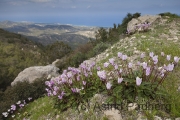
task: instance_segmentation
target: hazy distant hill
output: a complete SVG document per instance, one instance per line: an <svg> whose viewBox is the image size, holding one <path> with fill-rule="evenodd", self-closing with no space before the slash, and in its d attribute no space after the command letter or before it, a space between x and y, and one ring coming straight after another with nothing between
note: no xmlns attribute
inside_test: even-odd
<svg viewBox="0 0 180 120"><path fill-rule="evenodd" d="M90 38L94 38L95 36L95 31L98 30L98 27L77 26L70 25L52 24L39 23L21 22L3 21L4 22L0 22L0 28L2 28L8 31L24 35L33 40L42 43L43 45L47 45L55 42L56 41L62 41L67 43L72 47L74 48L81 44L82 44L86 43L89 39Z"/></svg>

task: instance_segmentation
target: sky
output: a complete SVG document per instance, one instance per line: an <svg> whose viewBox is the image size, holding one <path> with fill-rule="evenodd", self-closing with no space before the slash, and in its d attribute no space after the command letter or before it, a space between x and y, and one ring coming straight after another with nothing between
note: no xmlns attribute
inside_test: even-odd
<svg viewBox="0 0 180 120"><path fill-rule="evenodd" d="M169 12L174 13L180 15L180 0L0 0L0 21L4 21L6 20L18 22L22 21L26 21L38 23L52 23L69 24L78 25L93 26L110 27L114 24L120 24L125 16L129 13L134 13L138 12L142 15L147 15L145 14L153 15L165 12Z"/></svg>

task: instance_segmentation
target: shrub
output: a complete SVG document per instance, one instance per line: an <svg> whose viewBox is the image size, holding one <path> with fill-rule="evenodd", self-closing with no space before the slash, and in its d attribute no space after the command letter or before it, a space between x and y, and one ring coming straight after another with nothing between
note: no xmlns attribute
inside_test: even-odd
<svg viewBox="0 0 180 120"><path fill-rule="evenodd" d="M0 103L1 109L0 108L0 113L2 113L8 110L9 108L10 110L10 106L16 103L17 101L22 100L26 100L30 97L33 97L31 98L36 99L43 96L46 91L45 90L45 86L44 81L45 83L45 78L41 78L43 79L38 79L36 80L32 83L30 83L26 81L22 82L18 82L18 83L11 87L8 87L5 92L0 94L4 95L0 98L2 99Z"/></svg>
<svg viewBox="0 0 180 120"><path fill-rule="evenodd" d="M96 45L93 49L94 54L97 55L99 54L108 48L110 45L106 43L100 42L100 43Z"/></svg>

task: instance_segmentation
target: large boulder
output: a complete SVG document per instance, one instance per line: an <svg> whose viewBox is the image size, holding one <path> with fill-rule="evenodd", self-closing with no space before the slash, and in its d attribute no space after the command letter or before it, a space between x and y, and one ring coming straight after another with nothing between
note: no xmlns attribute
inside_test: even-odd
<svg viewBox="0 0 180 120"><path fill-rule="evenodd" d="M59 75L58 70L59 72L59 68L55 67L57 66L52 65L49 65L45 66L35 66L24 69L22 72L20 72L13 82L12 81L11 86L15 85L16 83L20 81L20 82L27 81L31 83L37 79L40 78L52 76L56 76L55 77Z"/></svg>
<svg viewBox="0 0 180 120"><path fill-rule="evenodd" d="M157 21L161 19L161 16L159 15L143 15L145 16L141 16L137 18L133 18L128 24L127 26L127 30L128 34L135 33L133 32L139 31L143 31L149 29L152 24Z"/></svg>

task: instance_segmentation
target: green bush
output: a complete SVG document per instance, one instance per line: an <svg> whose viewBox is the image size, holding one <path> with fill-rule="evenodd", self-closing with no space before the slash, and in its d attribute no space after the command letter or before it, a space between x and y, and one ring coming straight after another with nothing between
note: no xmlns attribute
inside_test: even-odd
<svg viewBox="0 0 180 120"><path fill-rule="evenodd" d="M99 54L108 48L110 45L106 43L100 42L102 43L97 44L93 49L94 54L97 55Z"/></svg>
<svg viewBox="0 0 180 120"><path fill-rule="evenodd" d="M179 15L168 12L164 12L166 13L161 13L158 15L164 16L168 16L172 18L179 18L180 16Z"/></svg>
<svg viewBox="0 0 180 120"><path fill-rule="evenodd" d="M30 97L34 98L32 99L34 100L38 98L43 96L46 93L45 88L46 88L45 85L45 80L47 79L43 78L42 79L38 79L36 80L32 83L30 83L26 81L22 82L18 82L18 83L11 87L8 87L4 92L0 92L1 97L0 106L1 110L0 108L0 113L4 112L8 110L12 104L16 104L19 100L26 100ZM1 115L0 118L1 120Z"/></svg>

